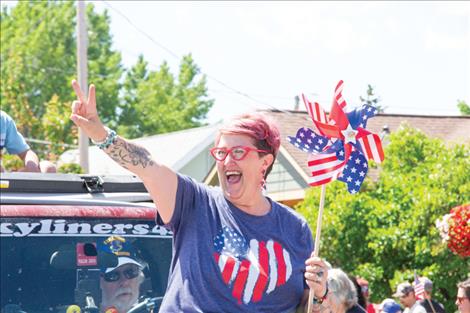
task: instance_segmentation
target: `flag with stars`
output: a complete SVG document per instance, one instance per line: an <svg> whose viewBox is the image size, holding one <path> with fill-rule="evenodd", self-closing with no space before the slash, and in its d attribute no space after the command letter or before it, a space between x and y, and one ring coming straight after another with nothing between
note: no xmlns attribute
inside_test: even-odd
<svg viewBox="0 0 470 313"><path fill-rule="evenodd" d="M329 139L326 137L318 135L312 130L308 128L304 127L299 129L295 137L289 136L287 138L288 141L295 146L305 152L311 152L309 153L319 152L323 151L328 143Z"/></svg>
<svg viewBox="0 0 470 313"><path fill-rule="evenodd" d="M344 112L346 102L342 95L343 81L339 81L335 89L335 93L330 114L326 115L318 103L312 104L304 95L303 98L308 113L320 135L309 128L304 127L299 129L295 137L288 136L287 140L299 149L308 153L308 165L311 175L308 185L315 186L322 185L337 179L347 184L348 191L352 194L358 193L368 171L368 159L373 160L378 163L384 161L384 154L379 136L366 130L367 120L377 114L377 109L370 105L366 104L349 112Z"/></svg>
<svg viewBox="0 0 470 313"><path fill-rule="evenodd" d="M292 267L289 253L283 248L281 244L271 239L266 242L253 239L248 244L246 239L237 231L232 229L225 225L214 238L213 242L214 246L214 257L219 268L224 282L231 289L232 295L240 304L260 301L264 294L269 294L278 287L284 285L291 276L292 272Z"/></svg>
<svg viewBox="0 0 470 313"><path fill-rule="evenodd" d="M352 152L347 163L345 165L341 174L337 179L347 184L348 191L352 194L354 194L358 192L365 178L368 171L368 163L365 157L360 153L357 150Z"/></svg>
<svg viewBox="0 0 470 313"><path fill-rule="evenodd" d="M357 109L354 110L348 113L347 114L348 119L353 129L358 129L356 128L360 127L364 129L366 128L368 119L374 117L377 113L378 112L376 108L370 105L368 105L364 104L361 108Z"/></svg>

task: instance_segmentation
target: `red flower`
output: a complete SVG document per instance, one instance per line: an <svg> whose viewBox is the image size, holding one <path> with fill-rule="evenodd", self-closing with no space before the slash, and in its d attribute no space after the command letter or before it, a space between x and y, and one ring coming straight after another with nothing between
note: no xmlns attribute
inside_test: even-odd
<svg viewBox="0 0 470 313"><path fill-rule="evenodd" d="M470 204L466 204L453 208L450 213L450 217L448 220L449 229L448 230L448 236L447 245L451 251L461 256L466 257L470 256Z"/></svg>

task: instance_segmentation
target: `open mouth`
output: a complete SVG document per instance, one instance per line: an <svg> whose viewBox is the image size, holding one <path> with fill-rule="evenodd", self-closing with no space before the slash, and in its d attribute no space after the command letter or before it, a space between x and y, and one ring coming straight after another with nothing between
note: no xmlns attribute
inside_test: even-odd
<svg viewBox="0 0 470 313"><path fill-rule="evenodd" d="M238 171L228 171L225 173L227 180L227 182L230 184L235 184L241 181L242 173Z"/></svg>

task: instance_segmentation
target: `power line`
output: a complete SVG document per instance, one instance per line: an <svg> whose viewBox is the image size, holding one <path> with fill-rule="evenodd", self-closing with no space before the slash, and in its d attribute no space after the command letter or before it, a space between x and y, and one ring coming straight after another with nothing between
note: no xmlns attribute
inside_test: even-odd
<svg viewBox="0 0 470 313"><path fill-rule="evenodd" d="M140 33L162 49L166 51L175 58L180 59L177 53L173 52L173 51L157 41L145 32L139 28L124 14L109 4L108 1L103 1L107 6L117 13L122 17L132 26Z"/></svg>
<svg viewBox="0 0 470 313"><path fill-rule="evenodd" d="M227 84L215 77L205 72L199 70L198 73L206 75L210 79L211 79L234 93L246 98L268 108L279 111L284 112L288 114L292 114L291 112L284 110L278 108L269 104L262 102L246 93L243 92ZM168 48L156 40L154 38L138 27L123 13L112 6L109 2L104 0L103 2L111 9L122 17L136 30L143 35L153 43L159 47L167 52L174 57L179 60L180 58L177 53Z"/></svg>

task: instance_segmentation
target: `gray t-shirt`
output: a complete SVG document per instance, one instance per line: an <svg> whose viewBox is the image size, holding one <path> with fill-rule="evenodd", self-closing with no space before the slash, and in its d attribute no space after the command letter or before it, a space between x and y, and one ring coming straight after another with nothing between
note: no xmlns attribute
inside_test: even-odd
<svg viewBox="0 0 470 313"><path fill-rule="evenodd" d="M313 250L313 242L311 232L304 218L290 208L270 200L272 205L271 211L263 216L253 216L242 211L225 199L220 188L208 187L179 174L175 209L171 221L165 226L173 232L173 256L167 290L160 311L164 313L171 312L212 312L216 313L225 312L293 312L301 300L306 285L304 279L305 261Z"/></svg>

